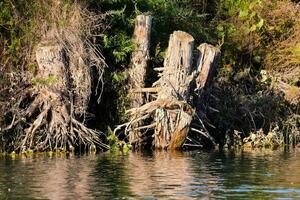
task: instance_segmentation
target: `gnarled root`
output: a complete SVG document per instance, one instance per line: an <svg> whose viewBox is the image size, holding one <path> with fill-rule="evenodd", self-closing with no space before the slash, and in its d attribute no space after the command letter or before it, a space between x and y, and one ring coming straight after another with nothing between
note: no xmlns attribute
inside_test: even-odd
<svg viewBox="0 0 300 200"><path fill-rule="evenodd" d="M22 123L22 126L28 126L24 131L19 133L18 139L15 143L14 148L15 150L24 151L31 149L38 151L53 150L51 151L60 149L65 150L72 150L76 147L83 145L86 147L95 148L97 145L104 149L109 147L102 143L99 137L100 132L88 128L81 122L76 119L71 112L71 102L63 99L61 95L47 90L41 90L28 107L23 113L19 120L17 120L9 127L12 128L18 124ZM8 131L7 129L4 133Z"/></svg>
<svg viewBox="0 0 300 200"><path fill-rule="evenodd" d="M128 135L133 131L138 130L142 131L141 136L137 142L143 141L145 134L151 130L154 131L153 138L154 136L154 143L153 143L156 148L166 148L175 149L180 148L183 144L189 131L189 126L193 118L194 111L188 103L184 101L174 100L166 100L159 99L148 103L138 108L134 108L127 111L131 116L131 121L124 124L120 125L115 129L115 133L123 127L125 127L125 134ZM152 119L153 123L146 125L139 126L140 121L145 121L148 119Z"/></svg>

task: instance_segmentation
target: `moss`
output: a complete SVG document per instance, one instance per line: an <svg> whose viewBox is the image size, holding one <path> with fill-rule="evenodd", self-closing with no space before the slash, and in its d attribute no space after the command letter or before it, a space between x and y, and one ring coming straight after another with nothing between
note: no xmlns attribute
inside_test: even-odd
<svg viewBox="0 0 300 200"><path fill-rule="evenodd" d="M32 84L37 85L52 85L57 83L58 82L58 78L52 75L51 75L46 78L36 78L32 79Z"/></svg>
<svg viewBox="0 0 300 200"><path fill-rule="evenodd" d="M29 64L27 65L27 69L31 74L35 75L37 71L37 66L34 64Z"/></svg>

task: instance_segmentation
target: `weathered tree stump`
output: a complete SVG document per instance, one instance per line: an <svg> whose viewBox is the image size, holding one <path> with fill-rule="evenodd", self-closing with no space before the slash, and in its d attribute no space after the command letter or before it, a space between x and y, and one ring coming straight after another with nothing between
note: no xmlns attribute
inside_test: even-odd
<svg viewBox="0 0 300 200"><path fill-rule="evenodd" d="M135 50L132 54L130 67L129 72L129 84L130 88L129 91L129 95L130 107L133 108L139 107L144 104L144 94L140 90L145 87L145 81L149 59L150 59L149 50L150 52L150 47L151 29L152 17L148 15L138 15L136 18L135 27L133 36L133 40L136 46ZM132 129L129 133L128 137L129 141L132 145L139 145L142 139L140 130L136 130ZM143 121L141 121L135 125L139 126L143 125Z"/></svg>
<svg viewBox="0 0 300 200"><path fill-rule="evenodd" d="M23 150L28 148L45 149L56 149L60 148L67 149L71 149L78 144L79 140L82 144L91 145L101 144L99 137L98 132L88 128L84 124L77 120L74 114L74 103L72 85L72 73L76 72L76 68L83 68L78 71L80 72L85 70L86 65L79 65L75 68L71 69L70 68L76 65L70 65L71 61L66 52L63 45L54 45L40 44L36 50L37 71L36 80L36 84L34 88L36 96L31 104L26 110L24 117L29 120L33 120L25 130L25 134L23 138L20 146ZM89 78L86 78L87 82L81 82L81 86L85 84L90 86L91 83ZM31 119L34 113L38 114L36 118ZM90 74L86 72L85 76L90 76Z"/></svg>
<svg viewBox="0 0 300 200"><path fill-rule="evenodd" d="M16 113L11 124L5 131L8 131L15 126L20 125L24 130L20 131L14 146L15 150L20 151L24 151L31 149L39 151L50 150L57 150L62 149L71 151L76 147L83 145L87 147L94 148L98 146L105 148L109 148L100 141L99 132L86 127L84 123L79 120L76 114L85 111L87 102L89 97L81 96L84 87L85 89L85 94L90 95L91 82L89 66L83 60L81 56L75 52L68 51L63 44L50 40L45 40L37 46L35 50L36 62L36 73L33 81L33 85L25 90L21 95L16 108L19 109L19 113ZM76 73L83 73L85 75L76 80ZM77 97L82 100L76 101Z"/></svg>
<svg viewBox="0 0 300 200"><path fill-rule="evenodd" d="M199 92L203 91L203 89L207 89L211 87L212 81L215 74L216 70L221 54L220 50L217 48L211 45L204 43L197 47L198 52L197 69L198 76L196 79L196 90Z"/></svg>
<svg viewBox="0 0 300 200"><path fill-rule="evenodd" d="M220 50L218 48L208 44L204 43L200 45L197 47L198 55L195 82L196 82L196 86L195 90L197 95L195 102L196 112L197 112L199 116L201 116L206 112L204 106L205 105L210 92L210 90L212 83L213 78L216 72L216 71L221 54Z"/></svg>
<svg viewBox="0 0 300 200"><path fill-rule="evenodd" d="M190 88L192 65L193 56L194 40L192 36L182 31L175 31L170 37L169 44L164 64L164 68L158 83L160 90L158 93L158 100L171 100L188 101ZM154 146L157 148L168 148L175 149L181 147L189 130L188 128L192 119L192 111L190 107L185 107L183 106L176 110L172 110L157 108L155 115L155 120L156 124L154 140Z"/></svg>
<svg viewBox="0 0 300 200"><path fill-rule="evenodd" d="M58 44L56 45L39 45L36 50L36 60L38 65L37 66L37 75L35 78L38 80L42 80L42 79L46 80L51 76L52 80L51 84L44 84L44 86L53 88L54 89L66 92L67 88L67 80L66 73L67 75L67 70L65 66L67 61L66 60L66 53L64 50L63 46Z"/></svg>
<svg viewBox="0 0 300 200"><path fill-rule="evenodd" d="M196 123L203 129L205 129L204 125L202 121L205 115L206 111L207 100L209 96L212 84L213 78L216 72L218 64L221 54L220 49L211 45L204 43L197 47L198 59L197 58L195 78L196 86L194 90L196 92L196 96L194 100L194 106L196 110L197 118ZM207 130L202 131L194 129L198 133L210 140L213 145L216 146L216 143L213 137L209 134Z"/></svg>
<svg viewBox="0 0 300 200"><path fill-rule="evenodd" d="M187 33L180 31L175 31L170 37L167 53L165 58L164 67L153 69L160 72L159 76L159 80L154 83L152 88L140 88L139 91L146 92L156 93L157 98L153 101L133 108L127 111L132 116L131 121L119 126L116 130L125 125L127 130L134 129L140 129L153 130L153 145L155 148L170 149L176 149L181 148L191 132L198 134L207 138L215 145L214 139L205 128L202 120L198 118L200 112L206 112L202 105L205 105L205 98L208 94L220 55L219 49L207 44L203 44L198 47L198 56L197 63L193 66L193 60L194 40L192 36ZM201 130L192 127L194 119L199 119ZM153 123L141 126L140 122L146 119L151 119ZM188 138L193 142L200 146L198 141Z"/></svg>

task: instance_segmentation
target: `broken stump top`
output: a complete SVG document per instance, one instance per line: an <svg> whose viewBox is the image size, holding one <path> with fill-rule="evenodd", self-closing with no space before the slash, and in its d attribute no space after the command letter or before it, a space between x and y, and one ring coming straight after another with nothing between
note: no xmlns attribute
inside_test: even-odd
<svg viewBox="0 0 300 200"><path fill-rule="evenodd" d="M178 40L182 42L193 42L194 40L194 38L189 34L185 32L181 31L174 31L172 35L176 41L177 40Z"/></svg>

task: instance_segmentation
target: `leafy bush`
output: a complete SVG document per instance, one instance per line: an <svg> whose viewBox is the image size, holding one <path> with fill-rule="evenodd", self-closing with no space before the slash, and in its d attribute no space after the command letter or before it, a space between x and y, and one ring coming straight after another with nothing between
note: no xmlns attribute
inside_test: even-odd
<svg viewBox="0 0 300 200"><path fill-rule="evenodd" d="M220 141L225 140L224 133L227 133L232 139L235 133L240 133L241 138L246 137L253 132L256 133L260 130L263 130L265 134L272 132L284 137L298 138L288 143L294 143L299 142L299 108L286 101L288 96L297 96L297 94L290 95L291 90L294 94L300 91L294 87L287 86L289 89L285 91L278 89L278 83L273 73L278 73L278 78L287 82L296 85L299 81L294 79L299 77L299 59L297 46L299 39L299 11L296 4L288 0L270 1L272 0L219 0L216 15L212 22L215 36L222 47L223 56L222 61L213 91L213 98L211 98L211 107L216 108L220 113L211 112L208 114L212 124L217 127L211 130Z"/></svg>
<svg viewBox="0 0 300 200"><path fill-rule="evenodd" d="M265 52L266 56L264 62L265 67L276 74L284 81L290 84L295 85L299 84L300 80L300 52L299 54L300 40L299 34L300 28L300 12L298 6L294 3L284 0L273 3L267 1L265 5L272 9L268 12L264 11L264 17L268 18L266 30L265 28L264 32L266 49Z"/></svg>

